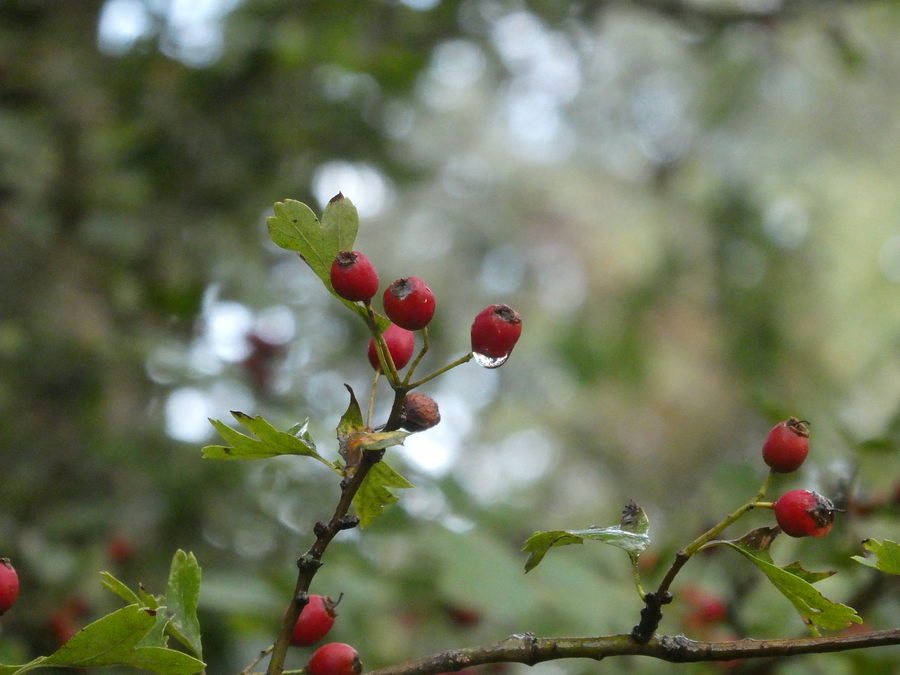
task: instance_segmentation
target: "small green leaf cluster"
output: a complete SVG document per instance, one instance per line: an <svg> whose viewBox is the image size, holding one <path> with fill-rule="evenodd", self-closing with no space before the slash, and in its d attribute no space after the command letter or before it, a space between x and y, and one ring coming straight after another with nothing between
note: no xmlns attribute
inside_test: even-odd
<svg viewBox="0 0 900 675"><path fill-rule="evenodd" d="M204 670L200 628L196 612L200 593L201 571L194 556L179 549L173 559L165 595L152 596L142 588L136 593L109 573L102 573L102 585L126 601L128 605L90 624L76 634L54 653L21 665L0 665L0 675L20 675L39 668L54 667L87 668L111 666L129 666L152 671L161 675L191 675ZM168 645L168 637L174 637L186 651L171 649Z"/></svg>

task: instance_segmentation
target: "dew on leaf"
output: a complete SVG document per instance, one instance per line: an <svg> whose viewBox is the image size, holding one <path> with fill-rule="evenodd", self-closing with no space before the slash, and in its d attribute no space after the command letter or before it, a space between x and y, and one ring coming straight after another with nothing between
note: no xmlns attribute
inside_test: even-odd
<svg viewBox="0 0 900 675"><path fill-rule="evenodd" d="M490 369L497 368L503 365L509 357L509 353L506 354L500 357L492 357L476 352L473 355L475 362L482 367Z"/></svg>

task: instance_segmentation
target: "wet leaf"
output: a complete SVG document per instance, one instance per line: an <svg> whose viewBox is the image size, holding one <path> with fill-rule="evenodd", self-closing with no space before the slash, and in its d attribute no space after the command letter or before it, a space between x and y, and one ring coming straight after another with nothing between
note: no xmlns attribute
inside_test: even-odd
<svg viewBox="0 0 900 675"><path fill-rule="evenodd" d="M530 553L525 565L526 573L536 567L542 560L550 548L574 544L580 544L587 540L599 541L625 550L634 562L637 558L650 544L649 532L649 522L644 511L631 501L624 511L622 520L618 526L601 528L596 526L583 530L573 530L537 532L526 541L523 551Z"/></svg>

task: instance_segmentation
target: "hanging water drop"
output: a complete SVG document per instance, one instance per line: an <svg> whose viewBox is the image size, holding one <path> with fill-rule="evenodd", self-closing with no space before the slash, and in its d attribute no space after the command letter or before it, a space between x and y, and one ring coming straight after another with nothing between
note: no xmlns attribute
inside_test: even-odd
<svg viewBox="0 0 900 675"><path fill-rule="evenodd" d="M509 359L509 352L500 357L491 357L474 351L473 358L477 364L485 368L491 369L500 367Z"/></svg>

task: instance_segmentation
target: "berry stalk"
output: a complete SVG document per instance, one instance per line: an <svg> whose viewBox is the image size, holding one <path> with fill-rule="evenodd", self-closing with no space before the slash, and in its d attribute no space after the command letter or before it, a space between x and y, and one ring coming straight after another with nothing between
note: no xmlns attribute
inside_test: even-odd
<svg viewBox="0 0 900 675"><path fill-rule="evenodd" d="M422 348L411 364L403 383L407 387L416 368L430 347L430 341L427 327L422 328L423 342Z"/></svg>
<svg viewBox="0 0 900 675"><path fill-rule="evenodd" d="M645 607L641 612L641 622L632 629L632 637L638 642L645 643L652 638L662 618L662 606L673 601L669 589L678 573L688 560L701 550L719 534L749 511L761 504L773 477L775 471L770 471L756 495L717 524L702 534L676 554L675 560L658 587L657 591L641 595L645 602Z"/></svg>
<svg viewBox="0 0 900 675"><path fill-rule="evenodd" d="M450 363L427 376L408 385L408 390L414 389L441 375L450 370L471 360L475 355L471 352L464 356Z"/></svg>
<svg viewBox="0 0 900 675"><path fill-rule="evenodd" d="M378 325L375 314L370 303L366 303L366 313L365 318L375 344L381 369L384 372L392 386L397 386L400 382L400 377L384 339L383 333Z"/></svg>

